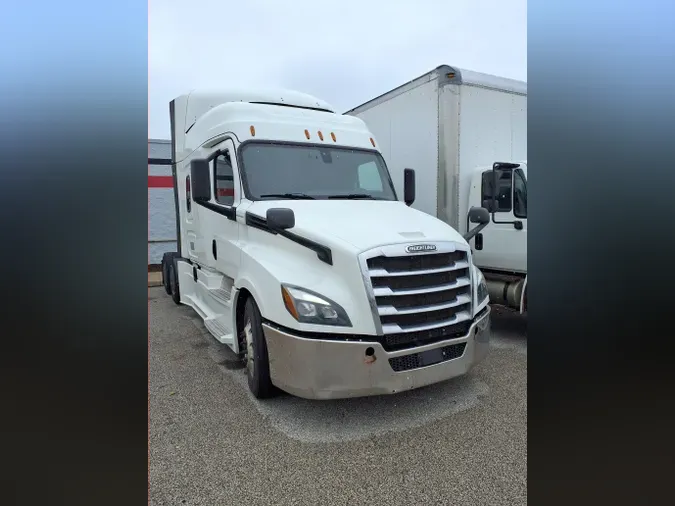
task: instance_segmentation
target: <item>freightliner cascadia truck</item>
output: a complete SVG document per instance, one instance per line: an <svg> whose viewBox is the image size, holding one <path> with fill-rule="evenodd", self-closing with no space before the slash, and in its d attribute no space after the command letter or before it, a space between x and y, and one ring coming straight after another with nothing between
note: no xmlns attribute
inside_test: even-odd
<svg viewBox="0 0 675 506"><path fill-rule="evenodd" d="M467 373L489 351L490 313L487 285L475 262L467 240L489 222L489 212L478 205L464 216L473 226L463 236L447 223L414 208L416 185L414 166L395 176L403 179L393 182L381 151L380 141L359 118L343 115L322 100L294 91L225 90L216 92L192 91L170 102L172 170L174 180L178 250L162 257L164 287L176 303L191 306L217 341L227 346L245 362L249 388L257 398L271 397L279 389L304 398L323 399L390 394L428 385Z"/></svg>

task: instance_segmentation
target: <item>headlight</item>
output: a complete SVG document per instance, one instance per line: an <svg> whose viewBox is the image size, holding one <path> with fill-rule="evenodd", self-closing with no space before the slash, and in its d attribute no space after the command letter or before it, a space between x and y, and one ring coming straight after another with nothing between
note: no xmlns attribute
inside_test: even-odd
<svg viewBox="0 0 675 506"><path fill-rule="evenodd" d="M484 302L489 296L487 285L485 278L480 269L476 268L475 269L477 276L476 301L477 306Z"/></svg>
<svg viewBox="0 0 675 506"><path fill-rule="evenodd" d="M284 304L289 313L298 321L302 323L341 326L351 326L351 323L344 309L334 302L320 295L308 290L293 286L287 285L282 285L281 290Z"/></svg>

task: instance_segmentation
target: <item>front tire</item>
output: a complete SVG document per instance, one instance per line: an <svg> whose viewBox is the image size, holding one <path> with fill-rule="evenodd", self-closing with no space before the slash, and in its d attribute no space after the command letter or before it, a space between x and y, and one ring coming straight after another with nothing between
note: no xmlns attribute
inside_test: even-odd
<svg viewBox="0 0 675 506"><path fill-rule="evenodd" d="M262 320L258 307L252 297L249 297L245 303L244 324L242 331L242 336L244 344L246 348L246 365L248 382L249 388L255 397L259 399L269 398L273 396L275 391L270 379L269 362L268 352L262 328Z"/></svg>

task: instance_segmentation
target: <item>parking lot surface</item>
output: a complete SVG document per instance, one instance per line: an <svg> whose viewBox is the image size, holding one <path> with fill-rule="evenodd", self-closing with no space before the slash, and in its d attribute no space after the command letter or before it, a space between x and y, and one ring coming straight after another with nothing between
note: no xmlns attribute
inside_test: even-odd
<svg viewBox="0 0 675 506"><path fill-rule="evenodd" d="M283 394L271 400L258 401L249 394L244 370L238 366L229 350L210 336L192 309L174 304L161 287L149 288L150 380L150 454L149 477L151 505L405 505L431 504L516 506L526 504L527 380L526 319L501 308L493 310L492 349L488 357L465 377L396 395L332 401L310 401Z"/></svg>

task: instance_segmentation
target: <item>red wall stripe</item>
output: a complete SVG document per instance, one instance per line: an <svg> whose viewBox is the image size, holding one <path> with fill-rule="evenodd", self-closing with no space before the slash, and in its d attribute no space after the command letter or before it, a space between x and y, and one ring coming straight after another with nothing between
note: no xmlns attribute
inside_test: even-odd
<svg viewBox="0 0 675 506"><path fill-rule="evenodd" d="M154 176L148 175L148 188L173 188L173 176ZM221 188L217 190L219 196L234 196L234 190L231 188Z"/></svg>
<svg viewBox="0 0 675 506"><path fill-rule="evenodd" d="M154 176L148 175L148 188L173 188L173 176Z"/></svg>

